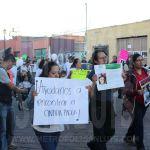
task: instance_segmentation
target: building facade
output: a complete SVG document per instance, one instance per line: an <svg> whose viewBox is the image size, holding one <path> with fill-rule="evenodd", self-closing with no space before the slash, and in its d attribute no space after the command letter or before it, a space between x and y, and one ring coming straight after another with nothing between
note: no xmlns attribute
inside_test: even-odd
<svg viewBox="0 0 150 150"><path fill-rule="evenodd" d="M98 45L107 45L109 48L109 60L111 61L113 55L118 55L118 53L121 49L125 49L129 51L129 53L133 54L136 53L140 53L144 58L146 63L150 65L150 27L150 20L146 20L146 21L139 22L122 25L107 27L96 29L88 30L87 33L87 40L88 54L88 58L90 58L92 54L93 50L94 47Z"/></svg>
<svg viewBox="0 0 150 150"><path fill-rule="evenodd" d="M64 36L45 37L34 37L18 36L11 38L13 39L7 40L5 42L5 48L11 47L15 56L23 56L21 55L26 54L31 58L36 57L37 59L44 58L50 58L50 55L54 53L58 55L58 57L59 61L63 63L65 60L65 58L67 58L71 55L75 56L76 57L83 57L84 52L84 36L62 35ZM4 40L1 40L0 43L0 55L2 55L4 48Z"/></svg>
<svg viewBox="0 0 150 150"><path fill-rule="evenodd" d="M62 36L52 36L50 39L50 41L51 45L50 43L51 54L55 53L56 54L58 55L59 62L61 63L65 62L68 57L70 56L74 56L82 59L82 56L83 58L85 53L84 48L84 44L85 44L84 40L84 36L65 35L60 35Z"/></svg>
<svg viewBox="0 0 150 150"><path fill-rule="evenodd" d="M31 58L35 57L40 58L47 58L49 53L49 48L50 44L49 37L31 37L21 36L18 36L14 37L12 39L8 40L5 41L5 48L11 47L15 56L18 57L19 55L19 57L23 55L24 54L26 54ZM4 50L4 40L1 40L0 43L0 56L1 58Z"/></svg>

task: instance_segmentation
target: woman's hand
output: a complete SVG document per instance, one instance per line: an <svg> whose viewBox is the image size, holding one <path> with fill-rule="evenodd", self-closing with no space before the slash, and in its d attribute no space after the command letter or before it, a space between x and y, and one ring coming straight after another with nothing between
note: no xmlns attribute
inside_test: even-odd
<svg viewBox="0 0 150 150"><path fill-rule="evenodd" d="M28 93L28 89L19 89L20 92L18 93Z"/></svg>
<svg viewBox="0 0 150 150"><path fill-rule="evenodd" d="M95 84L98 79L97 75L95 73L92 78L92 80Z"/></svg>
<svg viewBox="0 0 150 150"><path fill-rule="evenodd" d="M39 94L35 91L33 91L32 94L33 97L37 96Z"/></svg>
<svg viewBox="0 0 150 150"><path fill-rule="evenodd" d="M127 79L127 74L124 72L122 72L122 77L125 82Z"/></svg>
<svg viewBox="0 0 150 150"><path fill-rule="evenodd" d="M88 89L89 94L91 91L92 93L92 88L90 85L85 87L87 89Z"/></svg>

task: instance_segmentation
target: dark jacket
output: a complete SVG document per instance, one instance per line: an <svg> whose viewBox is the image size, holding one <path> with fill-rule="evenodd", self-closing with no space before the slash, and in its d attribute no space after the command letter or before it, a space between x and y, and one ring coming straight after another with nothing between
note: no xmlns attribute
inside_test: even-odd
<svg viewBox="0 0 150 150"><path fill-rule="evenodd" d="M12 91L7 84L1 83L0 81L0 102L8 105L11 105L12 101ZM9 77L9 74L8 75Z"/></svg>
<svg viewBox="0 0 150 150"><path fill-rule="evenodd" d="M108 90L100 91L97 90L97 86L95 86L94 89L94 95L90 100L89 110L90 120L92 121L94 129L95 132L96 130L96 135L98 136L105 137L109 138L104 142L106 142L114 135L115 131L115 114L113 106L112 97L112 90ZM88 76L89 79L92 80L92 76L96 73L95 72L94 70L90 72ZM95 133L94 134L95 136Z"/></svg>

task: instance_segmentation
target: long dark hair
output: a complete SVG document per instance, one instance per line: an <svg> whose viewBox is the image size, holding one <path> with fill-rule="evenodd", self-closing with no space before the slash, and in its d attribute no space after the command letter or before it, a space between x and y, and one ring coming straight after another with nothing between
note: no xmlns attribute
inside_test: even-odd
<svg viewBox="0 0 150 150"><path fill-rule="evenodd" d="M45 63L45 61L46 60L42 59L39 64L39 68L42 69Z"/></svg>
<svg viewBox="0 0 150 150"><path fill-rule="evenodd" d="M92 64L95 65L97 64L94 62L98 60L98 53L102 52L105 53L106 57L107 56L109 55L103 50L101 49L97 49L93 52L92 57Z"/></svg>
<svg viewBox="0 0 150 150"><path fill-rule="evenodd" d="M141 56L142 57L139 53L135 53L132 57L132 60L134 64L135 62L137 59L137 58Z"/></svg>
<svg viewBox="0 0 150 150"><path fill-rule="evenodd" d="M49 73L51 70L53 66L57 66L59 65L55 62L51 61L52 62L49 62L44 66L41 74L40 77L48 77Z"/></svg>
<svg viewBox="0 0 150 150"><path fill-rule="evenodd" d="M76 66L79 60L79 58L75 58L77 59L74 59L73 64L72 63L71 68L76 68Z"/></svg>

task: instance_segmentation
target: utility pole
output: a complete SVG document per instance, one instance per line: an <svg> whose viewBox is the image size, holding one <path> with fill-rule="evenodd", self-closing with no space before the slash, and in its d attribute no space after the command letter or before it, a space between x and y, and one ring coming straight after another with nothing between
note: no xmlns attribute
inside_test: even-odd
<svg viewBox="0 0 150 150"><path fill-rule="evenodd" d="M3 30L4 38L4 51L6 48L6 41L5 37L6 33L6 29Z"/></svg>
<svg viewBox="0 0 150 150"><path fill-rule="evenodd" d="M86 20L85 24L86 23L85 27L86 25L85 38L85 52L87 55L87 50L88 52L87 47L87 3L85 3L85 7L86 11L85 9L86 15L86 19L85 22Z"/></svg>

